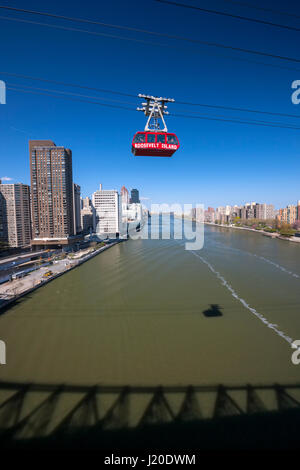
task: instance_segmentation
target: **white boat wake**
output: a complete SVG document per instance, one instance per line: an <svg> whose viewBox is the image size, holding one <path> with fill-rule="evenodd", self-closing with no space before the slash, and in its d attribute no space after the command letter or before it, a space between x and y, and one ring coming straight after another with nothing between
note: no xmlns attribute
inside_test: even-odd
<svg viewBox="0 0 300 470"><path fill-rule="evenodd" d="M254 254L252 255L258 258L263 260L269 264L273 265L274 266L284 272L290 275L295 278L300 278L300 277L298 274L294 273L293 272L288 270L284 267L264 257L259 255ZM246 253L248 253L247 251ZM249 254L251 254L250 252Z"/></svg>
<svg viewBox="0 0 300 470"><path fill-rule="evenodd" d="M262 260L267 263L288 274L295 278L299 279L300 275L296 274L282 266L268 259L263 256L259 255L243 250L236 248L229 247L219 242L214 241L215 244L221 246L225 246L227 250L238 252L251 256L255 257Z"/></svg>
<svg viewBox="0 0 300 470"><path fill-rule="evenodd" d="M194 251L188 251L192 254L201 260L205 264L207 265L210 270L221 282L223 286L227 288L233 297L236 299L247 309L269 328L273 330L277 335L281 337L290 344L294 343L293 342L292 338L282 331L279 328L277 324L270 323L264 315L260 313L254 308L249 305L244 299L240 297L233 288L219 272L204 258Z"/></svg>

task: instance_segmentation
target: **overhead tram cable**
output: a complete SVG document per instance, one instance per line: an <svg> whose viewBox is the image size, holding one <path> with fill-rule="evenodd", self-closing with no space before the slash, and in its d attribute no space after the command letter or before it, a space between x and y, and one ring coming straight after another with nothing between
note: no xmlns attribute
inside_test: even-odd
<svg viewBox="0 0 300 470"><path fill-rule="evenodd" d="M64 82L56 80L48 79L21 74L0 71L0 75L6 75L19 78L22 78L35 81L41 81L47 83L51 83L68 87L71 87L85 89L92 91L96 91L106 93L114 94L128 97L132 97L136 99L136 94L132 94L114 90L110 89L106 89L95 87L85 86L87 85L76 84L68 82Z"/></svg>
<svg viewBox="0 0 300 470"><path fill-rule="evenodd" d="M300 28L289 25L285 25L280 23L269 22L265 20L261 20L257 18L251 18L217 10L209 9L179 2L168 0L154 0L157 2L175 6L198 10L206 13L224 16L246 21L260 23L265 25L297 31L299 32ZM117 25L107 23L88 19L55 14L47 12L43 12L35 10L18 8L16 7L0 6L0 9L19 13L23 13L44 16L56 19L60 19L68 21L85 23L115 28L140 32L145 32L145 30ZM252 6L250 7L266 11L275 11ZM238 4L239 2L230 1L233 3ZM293 17L298 17L295 15L287 15ZM281 14L286 14L283 12L277 12ZM229 0L222 0L227 1Z"/></svg>
<svg viewBox="0 0 300 470"><path fill-rule="evenodd" d="M241 124L261 126L265 127L282 128L300 130L300 128L292 125L281 123L276 122L274 123L270 121L243 120L231 118L226 118L218 116L212 116L205 114L198 114L190 115L186 114L170 113L170 116L177 117L196 119L208 120L215 121L235 123Z"/></svg>
<svg viewBox="0 0 300 470"><path fill-rule="evenodd" d="M203 103L195 103L179 101L176 101L177 104L184 105L202 107L206 108L219 109L234 111L245 112L250 113L267 115L285 117L300 119L300 113L299 115L284 113L273 112L269 111L265 111L253 109L236 107L227 106L219 105L215 105Z"/></svg>
<svg viewBox="0 0 300 470"><path fill-rule="evenodd" d="M251 3L246 2L242 2L234 0L223 0L221 1L225 2L253 9L260 11L272 13L280 15L282 15L295 19L300 19L300 16L295 14L293 11L293 13L289 13L286 11L269 8L264 7L255 5Z"/></svg>
<svg viewBox="0 0 300 470"><path fill-rule="evenodd" d="M100 106L102 106L130 111L135 111L135 109L127 106L115 105L113 104L103 103L91 100L85 99L75 98L67 96L59 95L58 96L54 94L49 92L35 91L31 89L24 89L7 86L7 89L13 91L39 95L63 99L71 101L93 104Z"/></svg>
<svg viewBox="0 0 300 470"><path fill-rule="evenodd" d="M194 44L200 44L205 46L237 51L238 52L261 56L291 62L300 63L300 59L296 58L249 49L236 47L214 42L205 41L164 33L151 31L143 29L130 27L119 25L98 22L77 18L68 17L35 11L29 10L25 11L31 14L36 14L44 16L53 16L61 19L75 22L75 21L92 23L107 27L131 31L141 33L143 33L186 42ZM53 24L44 23L18 18L0 16L0 19L39 25L62 30L78 32L118 39L157 46L170 47L169 45L148 42L140 39L117 36L111 34L94 31L85 30ZM9 8L7 7L0 6L0 8Z"/></svg>
<svg viewBox="0 0 300 470"><path fill-rule="evenodd" d="M18 87L24 88L29 90L33 90L51 93L55 93L63 95L78 96L78 97L103 101L109 101L122 104L130 105L134 105L134 103L128 101L124 101L110 98L106 98L97 96L93 96L85 95L78 93L74 93L66 91L56 90L47 89L43 88L29 86L23 85L13 84L7 83L8 87L15 87L10 89L18 90Z"/></svg>
<svg viewBox="0 0 300 470"><path fill-rule="evenodd" d="M193 5L177 2L169 0L154 0L157 2L168 5L173 6L196 10L205 13L218 15L236 19L243 21L247 21L269 26L274 27L285 29L293 31L300 32L300 27L294 27L289 25L285 25L255 18L251 18L243 16L216 10L208 9L200 7Z"/></svg>
<svg viewBox="0 0 300 470"><path fill-rule="evenodd" d="M175 113L169 113L170 116L182 118L200 119L205 120L211 121L226 122L240 124L268 127L287 129L296 130L300 130L300 127L295 126L283 123L267 121L244 120L240 119L225 118L218 116L212 116L204 114L194 114L194 115ZM136 109L125 106L103 103L92 100L78 98L61 95L56 95L48 92L36 91L29 89L24 89L8 86L7 89L18 92L40 95L48 96L61 99L77 102L92 104L118 109L130 111L136 111Z"/></svg>
<svg viewBox="0 0 300 470"><path fill-rule="evenodd" d="M136 98L136 94L109 89L98 88L84 85L43 78L14 73L0 71L0 76L4 75L36 81L39 81L47 83L51 83L62 86L83 89L128 97ZM300 115L267 111L247 108L243 107L236 107L203 103L197 103L185 101L180 101L176 100L176 104L197 107L228 110L232 111L245 112L255 114L259 114L300 119ZM105 98L93 96L89 96L77 94L73 95L94 99L104 100ZM22 86L24 88L31 88L27 86L17 84L7 83L12 87ZM62 91L54 90L40 89L42 91L48 91L60 93L61 95ZM122 104L134 104L132 103L122 101ZM40 88L30 87L37 90ZM69 95L71 93L65 92ZM113 101L115 100L107 99Z"/></svg>

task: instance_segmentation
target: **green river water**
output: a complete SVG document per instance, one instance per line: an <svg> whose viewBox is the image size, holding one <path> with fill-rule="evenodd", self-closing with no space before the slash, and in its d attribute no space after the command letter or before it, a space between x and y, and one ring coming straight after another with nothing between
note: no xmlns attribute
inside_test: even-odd
<svg viewBox="0 0 300 470"><path fill-rule="evenodd" d="M181 240L131 240L117 245L24 298L16 305L0 316L0 338L7 343L7 364L0 367L0 379L20 382L90 384L151 385L200 384L293 383L300 380L300 367L291 363L291 340L300 339L300 245L270 238L252 232L206 226L204 249L193 252L185 250Z"/></svg>

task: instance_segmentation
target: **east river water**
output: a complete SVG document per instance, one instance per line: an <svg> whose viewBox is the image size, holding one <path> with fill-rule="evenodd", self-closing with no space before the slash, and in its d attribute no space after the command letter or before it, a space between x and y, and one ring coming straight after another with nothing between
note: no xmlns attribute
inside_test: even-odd
<svg viewBox="0 0 300 470"><path fill-rule="evenodd" d="M16 305L0 316L0 338L7 343L7 364L0 367L0 380L41 383L133 385L244 384L297 383L300 379L300 367L291 363L291 341L300 339L300 245L270 238L251 232L206 226L204 249L192 251L184 250L184 240L130 240L115 246L24 298Z"/></svg>

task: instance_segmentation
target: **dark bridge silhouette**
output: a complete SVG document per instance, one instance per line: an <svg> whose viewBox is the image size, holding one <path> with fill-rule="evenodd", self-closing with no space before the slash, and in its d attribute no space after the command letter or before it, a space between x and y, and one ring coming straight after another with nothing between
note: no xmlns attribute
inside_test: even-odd
<svg viewBox="0 0 300 470"><path fill-rule="evenodd" d="M178 425L194 422L213 421L236 416L251 416L273 412L269 402L274 403L273 411L280 412L300 408L300 402L294 397L300 389L300 384L249 385L231 386L218 385L214 386L205 385L195 386L101 386L37 384L5 382L0 382L0 440L5 443L31 439L50 437L58 439L82 430L88 431L92 429L97 431L131 429L143 429L172 423ZM203 413L202 398L210 397L212 405L210 411ZM269 398L268 407L261 396ZM174 406L173 397L177 397L177 405ZM234 397L238 392L239 400ZM141 398L143 403L138 405Z"/></svg>

